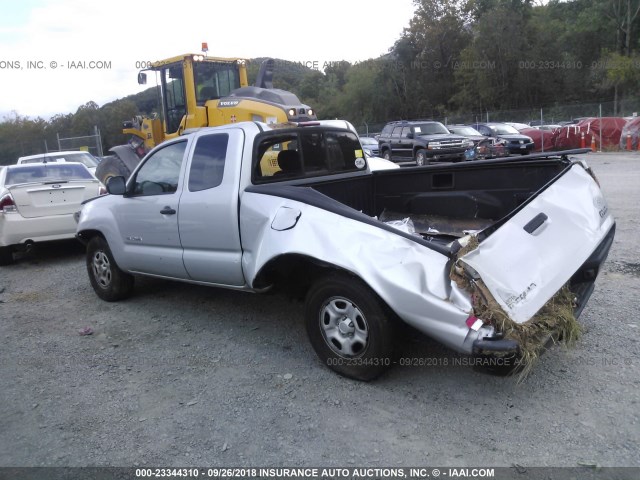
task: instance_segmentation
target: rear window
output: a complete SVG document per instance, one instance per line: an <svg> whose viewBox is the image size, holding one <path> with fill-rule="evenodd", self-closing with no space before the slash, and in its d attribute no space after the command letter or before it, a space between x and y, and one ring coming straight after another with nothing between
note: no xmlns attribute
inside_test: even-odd
<svg viewBox="0 0 640 480"><path fill-rule="evenodd" d="M258 182L310 177L341 172L363 170L366 166L362 149L358 137L351 132L312 129L301 131L280 133L264 136L258 140L254 172L254 179Z"/></svg>
<svg viewBox="0 0 640 480"><path fill-rule="evenodd" d="M63 163L48 163L46 164L36 164L23 167L7 167L7 171L5 181L5 185L13 185L25 183L38 183L62 181L77 180L90 180L94 178L92 174L82 165Z"/></svg>

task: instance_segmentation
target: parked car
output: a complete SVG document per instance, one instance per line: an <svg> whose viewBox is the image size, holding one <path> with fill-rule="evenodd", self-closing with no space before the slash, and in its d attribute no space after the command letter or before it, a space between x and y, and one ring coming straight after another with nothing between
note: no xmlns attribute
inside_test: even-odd
<svg viewBox="0 0 640 480"><path fill-rule="evenodd" d="M487 137L483 135L471 126L463 125L447 125L447 129L454 134L464 136L474 142L474 158L480 159L502 157L507 156L509 153L506 147L506 141L498 139L494 137Z"/></svg>
<svg viewBox="0 0 640 480"><path fill-rule="evenodd" d="M465 152L474 147L474 143L465 137L450 133L442 123L434 121L398 121L388 123L383 129L378 139L381 157L395 162L412 161L419 166L428 164L432 161L460 161L465 160Z"/></svg>
<svg viewBox="0 0 640 480"><path fill-rule="evenodd" d="M13 262L13 252L19 249L28 249L35 242L74 238L76 226L73 216L81 207L83 201L106 193L106 189L83 164L71 162L10 165L0 170L0 265L7 265Z"/></svg>
<svg viewBox="0 0 640 480"><path fill-rule="evenodd" d="M535 128L540 130L549 131L553 131L558 130L562 128L562 125L558 124L544 124L534 127Z"/></svg>
<svg viewBox="0 0 640 480"><path fill-rule="evenodd" d="M17 164L37 163L48 162L76 162L84 164L94 175L99 162L98 159L88 152L84 151L61 151L59 152L51 152L34 155L20 157L17 162Z"/></svg>
<svg viewBox="0 0 640 480"><path fill-rule="evenodd" d="M530 153L534 148L534 143L531 137L521 134L515 127L502 123L479 123L471 125L482 134L486 136L499 138L506 141L506 146L510 154L516 153L524 155Z"/></svg>
<svg viewBox="0 0 640 480"><path fill-rule="evenodd" d="M531 125L525 124L526 123L510 122L503 122L504 124L509 125L513 127L517 130L519 131L524 129L531 128Z"/></svg>
<svg viewBox="0 0 640 480"><path fill-rule="evenodd" d="M388 170L401 168L398 164L382 158L370 156L367 154L367 162L371 171Z"/></svg>
<svg viewBox="0 0 640 480"><path fill-rule="evenodd" d="M370 172L354 127L345 121L322 121L299 126L245 122L204 129L163 142L144 157L126 182L123 176L108 179L109 195L85 202L78 218L77 237L87 245L86 264L89 281L97 296L106 301L121 301L134 293L135 274L257 293L276 288L305 300L304 316L308 337L322 364L343 375L362 380L373 379L393 364L393 332L397 321L403 321L462 354L490 358L518 355L521 346L549 340L549 331L561 336L547 320L534 317L559 291L566 292L563 306L573 322L588 301L597 275L613 241L615 224L596 180L584 161L550 153L540 163L511 159ZM277 154L278 172L262 161L274 145L288 145Z"/></svg>
<svg viewBox="0 0 640 480"><path fill-rule="evenodd" d="M379 157L379 143L377 139L371 137L361 136L359 139L364 151L372 157Z"/></svg>

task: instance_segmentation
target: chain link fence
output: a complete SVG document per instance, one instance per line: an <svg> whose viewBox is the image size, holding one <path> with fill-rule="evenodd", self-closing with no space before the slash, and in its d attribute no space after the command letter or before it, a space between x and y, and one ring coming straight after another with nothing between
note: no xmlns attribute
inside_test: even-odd
<svg viewBox="0 0 640 480"><path fill-rule="evenodd" d="M72 137L62 138L59 133L53 139L51 134L39 140L23 139L17 139L13 141L0 141L0 165L15 164L20 157L45 153L60 151L74 151L79 150L86 151L97 157L103 157L102 139L98 128L94 127L94 134L85 136Z"/></svg>
<svg viewBox="0 0 640 480"><path fill-rule="evenodd" d="M59 134L57 135L58 147L59 151L67 151L80 150L87 151L93 155L99 157L103 156L102 140L101 139L100 130L95 126L93 135L73 137L61 138Z"/></svg>

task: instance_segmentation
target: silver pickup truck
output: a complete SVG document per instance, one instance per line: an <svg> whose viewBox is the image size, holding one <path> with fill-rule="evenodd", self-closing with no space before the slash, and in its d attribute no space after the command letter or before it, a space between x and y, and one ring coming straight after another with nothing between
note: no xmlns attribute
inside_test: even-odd
<svg viewBox="0 0 640 480"><path fill-rule="evenodd" d="M594 175L584 162L560 154L371 171L353 126L341 120L270 126L256 121L195 131L158 146L143 159L127 181L122 177L111 178L106 186L110 194L85 203L78 217L77 237L87 245L86 264L91 285L101 299L114 302L132 295L135 274L253 292L264 292L276 287L305 299L305 324L311 342L320 359L332 370L352 378L370 381L394 363L392 332L401 320L461 354L489 356L518 355L523 338L505 335L505 320L515 327L535 322L538 314L561 291L570 291L573 314L578 316L592 292L595 279L613 241L615 225Z"/></svg>

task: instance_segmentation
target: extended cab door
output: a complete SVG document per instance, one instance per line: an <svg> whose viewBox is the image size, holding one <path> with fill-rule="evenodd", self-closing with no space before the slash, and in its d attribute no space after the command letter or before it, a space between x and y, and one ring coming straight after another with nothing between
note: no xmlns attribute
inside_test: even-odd
<svg viewBox="0 0 640 480"><path fill-rule="evenodd" d="M241 286L245 284L241 263L242 254L240 240L238 214L238 189L244 141L244 132L240 129L230 129L222 132L199 134L192 145L192 156L188 166L187 179L180 202L179 225L180 236L183 249L184 265L191 279L199 281L224 285Z"/></svg>
<svg viewBox="0 0 640 480"><path fill-rule="evenodd" d="M186 140L169 144L153 153L145 159L144 163L129 181L127 194L119 209L114 209L113 213L120 228L129 270L158 275L180 278L188 278L182 259L182 250L178 229L177 212L182 189L181 174L187 144Z"/></svg>

